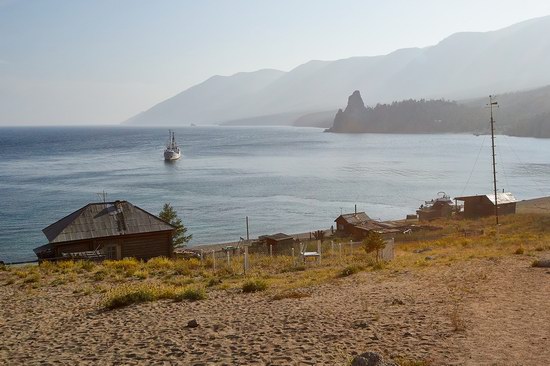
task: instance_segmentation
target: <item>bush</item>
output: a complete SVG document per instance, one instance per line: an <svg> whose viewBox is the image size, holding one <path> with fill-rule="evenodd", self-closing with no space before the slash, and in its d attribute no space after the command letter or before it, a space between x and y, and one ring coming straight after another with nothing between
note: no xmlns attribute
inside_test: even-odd
<svg viewBox="0 0 550 366"><path fill-rule="evenodd" d="M386 243L380 234L374 231L370 231L367 236L363 241L363 247L366 253L368 254L372 252L376 252L376 260L378 260L380 255L380 251L384 249Z"/></svg>
<svg viewBox="0 0 550 366"><path fill-rule="evenodd" d="M212 287L218 285L222 283L222 280L220 278L216 277L211 277L207 282L207 287Z"/></svg>
<svg viewBox="0 0 550 366"><path fill-rule="evenodd" d="M133 258L125 258L121 260L107 260L103 262L105 268L111 268L119 272L125 272L130 275L139 269L140 263L137 259Z"/></svg>
<svg viewBox="0 0 550 366"><path fill-rule="evenodd" d="M122 307L137 303L152 301L160 299L174 298L175 294L175 288L171 286L162 285L150 283L143 283L136 285L127 284L112 289L108 291L104 300L104 306L109 309L113 309Z"/></svg>
<svg viewBox="0 0 550 366"><path fill-rule="evenodd" d="M97 271L93 274L93 280L96 281L100 281L104 280L107 276L107 272L103 269L101 269Z"/></svg>
<svg viewBox="0 0 550 366"><path fill-rule="evenodd" d="M168 270L173 268L174 266L174 261L168 258L164 257L155 257L157 258L152 258L147 261L146 266L151 269L158 270Z"/></svg>
<svg viewBox="0 0 550 366"><path fill-rule="evenodd" d="M172 299L176 301L188 300L193 301L200 300L206 298L206 294L202 288L189 287L184 289L169 285L154 283L141 283L137 285L126 284L109 290L105 296L103 303L104 307L108 309L112 309L124 307L129 305L158 300L163 299Z"/></svg>
<svg viewBox="0 0 550 366"><path fill-rule="evenodd" d="M94 270L96 266L96 263L93 262L88 260L85 260L80 262L80 267L84 270L88 272L90 272Z"/></svg>
<svg viewBox="0 0 550 366"><path fill-rule="evenodd" d="M56 267L62 272L67 273L65 272L70 272L76 269L77 267L76 263L72 260L62 260L57 262L56 263Z"/></svg>
<svg viewBox="0 0 550 366"><path fill-rule="evenodd" d="M361 270L360 269L358 266L354 265L351 265L347 266L340 271L340 277L346 277L357 273Z"/></svg>
<svg viewBox="0 0 550 366"><path fill-rule="evenodd" d="M36 283L40 282L40 276L39 274L35 272L31 272L24 278L23 283Z"/></svg>
<svg viewBox="0 0 550 366"><path fill-rule="evenodd" d="M514 252L514 254L519 255L524 254L524 248L522 247L517 248Z"/></svg>
<svg viewBox="0 0 550 366"><path fill-rule="evenodd" d="M206 293L204 289L200 287L189 287L179 292L174 296L174 301L181 301L185 300L194 301L202 300L206 298Z"/></svg>
<svg viewBox="0 0 550 366"><path fill-rule="evenodd" d="M137 278L142 280L147 278L149 274L146 270L139 270L133 273L133 275Z"/></svg>
<svg viewBox="0 0 550 366"><path fill-rule="evenodd" d="M253 279L245 282L242 286L242 291L245 293L249 293L263 291L267 289L267 282L263 280L259 279Z"/></svg>

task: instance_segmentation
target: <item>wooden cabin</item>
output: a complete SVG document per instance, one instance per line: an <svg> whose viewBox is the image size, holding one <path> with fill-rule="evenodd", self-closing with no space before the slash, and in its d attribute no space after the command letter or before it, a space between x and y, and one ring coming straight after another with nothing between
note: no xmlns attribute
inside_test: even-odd
<svg viewBox="0 0 550 366"><path fill-rule="evenodd" d="M476 218L490 216L495 214L495 198L494 194L488 194L486 195L464 196L455 198L455 200L464 202L464 208L462 214L463 218ZM498 209L499 215L515 214L517 200L510 192L497 193Z"/></svg>
<svg viewBox="0 0 550 366"><path fill-rule="evenodd" d="M356 226L367 223L373 220L364 212L357 212L355 213L343 214L339 216L334 220L336 224L336 229L338 234L344 236L353 236L357 234Z"/></svg>
<svg viewBox="0 0 550 366"><path fill-rule="evenodd" d="M257 238L263 244L266 251L269 251L270 246L272 247L273 253L281 253L285 252L286 253L289 249L293 247L294 243L294 239L293 237L283 233L278 233L271 235L264 235Z"/></svg>
<svg viewBox="0 0 550 366"><path fill-rule="evenodd" d="M175 231L175 227L156 216L126 201L117 201L105 203L92 203L85 206L43 229L43 231L49 243L33 250L40 260L71 258L102 258L115 260L130 257L145 260L158 256L173 257L173 251L172 238Z"/></svg>

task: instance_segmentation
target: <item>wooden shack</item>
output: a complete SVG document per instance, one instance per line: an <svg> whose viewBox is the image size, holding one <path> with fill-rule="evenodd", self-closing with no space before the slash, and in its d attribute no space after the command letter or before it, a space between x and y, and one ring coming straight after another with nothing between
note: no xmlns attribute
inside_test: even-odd
<svg viewBox="0 0 550 366"><path fill-rule="evenodd" d="M461 213L464 218L476 218L490 216L495 214L495 198L494 194L489 194L485 195L480 195L456 197L455 200L464 202L464 208L462 213ZM509 192L501 192L497 194L498 211L499 215L515 214L517 199Z"/></svg>
<svg viewBox="0 0 550 366"><path fill-rule="evenodd" d="M336 224L336 230L338 235L345 236L353 236L357 234L356 226L367 223L373 220L364 212L354 212L356 213L343 214L339 216L334 220Z"/></svg>
<svg viewBox="0 0 550 366"><path fill-rule="evenodd" d="M104 203L92 203L85 206L43 229L43 232L48 240L48 244L33 249L39 259L52 259L89 257L91 253L95 253L97 257L103 257L107 259L119 259L127 257L132 257L145 260L158 256L173 257L172 237L176 228L156 216L126 201L116 201Z"/></svg>
<svg viewBox="0 0 550 366"><path fill-rule="evenodd" d="M270 246L272 249L274 254L281 254L289 252L294 245L294 239L293 237L283 233L275 233L277 234L259 236L258 239L263 246L265 252L269 252Z"/></svg>

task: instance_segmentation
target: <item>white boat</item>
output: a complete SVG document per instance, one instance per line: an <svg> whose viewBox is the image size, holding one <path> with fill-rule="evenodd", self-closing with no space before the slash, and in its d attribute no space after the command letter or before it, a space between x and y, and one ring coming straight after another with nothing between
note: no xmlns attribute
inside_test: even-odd
<svg viewBox="0 0 550 366"><path fill-rule="evenodd" d="M169 139L166 148L164 152L164 158L166 161L170 161L179 159L181 156L181 152L175 140L175 136L174 132L169 130Z"/></svg>

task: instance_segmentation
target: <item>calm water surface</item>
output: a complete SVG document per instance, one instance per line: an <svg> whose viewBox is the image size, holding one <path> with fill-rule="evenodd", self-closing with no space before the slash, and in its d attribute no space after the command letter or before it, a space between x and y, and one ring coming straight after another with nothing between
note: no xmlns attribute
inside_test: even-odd
<svg viewBox="0 0 550 366"><path fill-rule="evenodd" d="M163 147L168 134L165 128L96 127L92 128L0 128L0 260L9 261L35 259L32 248L47 243L41 229L88 203L99 201L96 192L107 191L109 200L127 200L153 213L158 213L164 202L172 202L194 237L192 244L238 240L246 235L245 216L249 216L251 236L280 232L292 233L330 227L339 212L352 212L355 204L374 218L397 219L413 212L425 200L433 198L439 190L452 195L490 193L492 185L489 137L465 135L393 135L373 134L355 135L322 133L319 129L280 127L191 127L175 129L177 139L183 150L183 158L174 163L165 163L162 158ZM499 187L511 191L521 200L550 194L550 140L497 136Z"/></svg>

